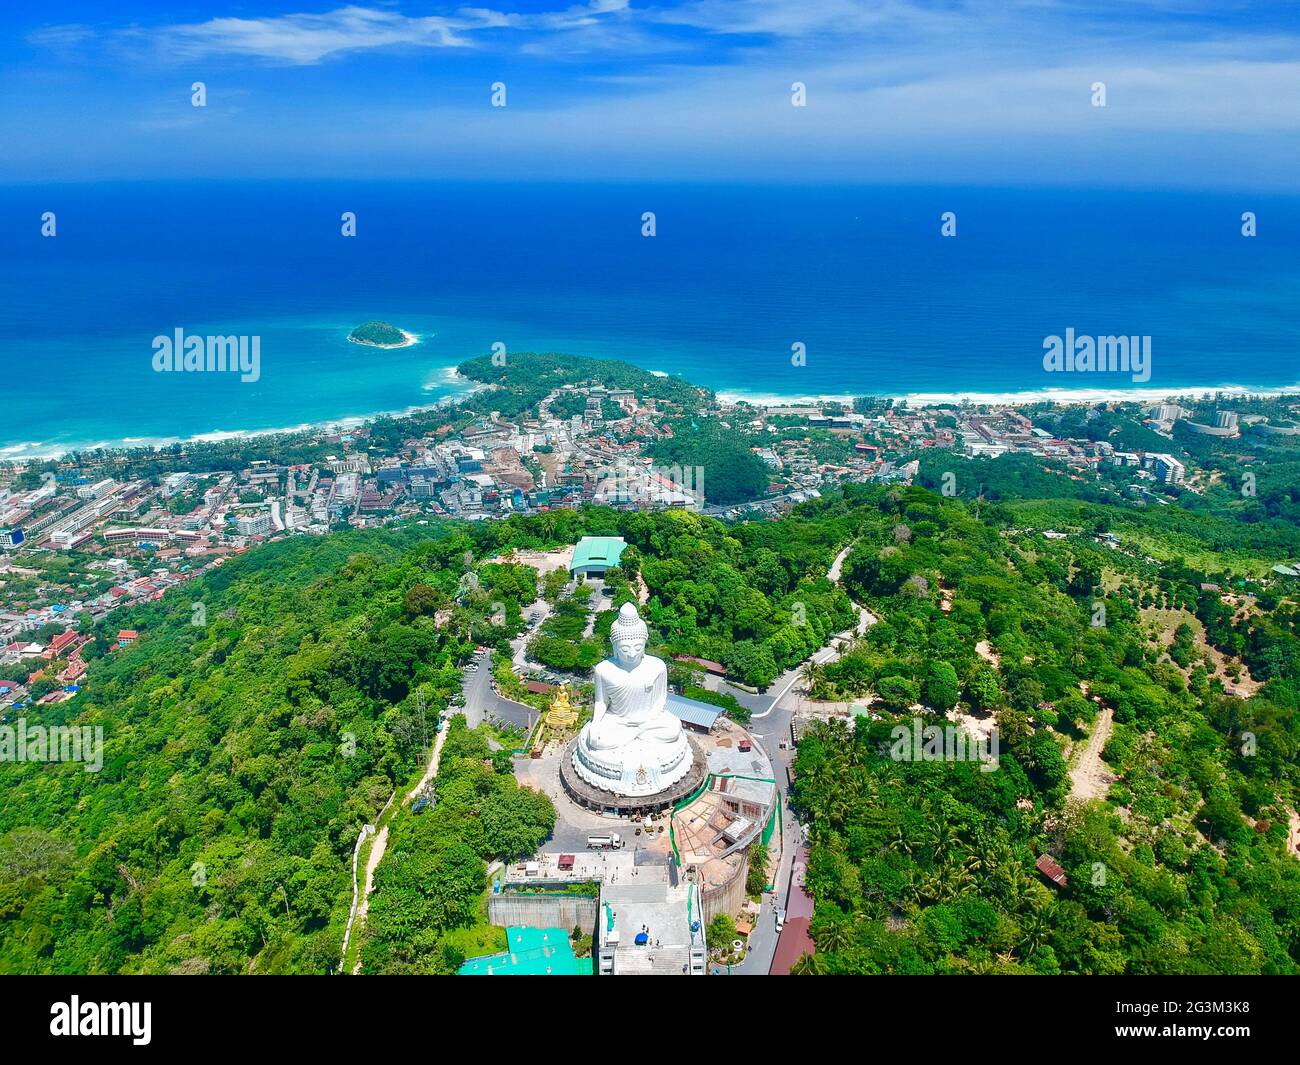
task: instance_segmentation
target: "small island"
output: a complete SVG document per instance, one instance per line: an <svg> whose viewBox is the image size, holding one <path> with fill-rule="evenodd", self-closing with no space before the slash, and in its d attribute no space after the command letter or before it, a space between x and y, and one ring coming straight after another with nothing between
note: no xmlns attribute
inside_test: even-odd
<svg viewBox="0 0 1300 1065"><path fill-rule="evenodd" d="M348 340L354 343L375 347L390 349L406 347L415 344L419 339L417 335L398 328L386 322L374 320L366 322L356 327L348 336Z"/></svg>

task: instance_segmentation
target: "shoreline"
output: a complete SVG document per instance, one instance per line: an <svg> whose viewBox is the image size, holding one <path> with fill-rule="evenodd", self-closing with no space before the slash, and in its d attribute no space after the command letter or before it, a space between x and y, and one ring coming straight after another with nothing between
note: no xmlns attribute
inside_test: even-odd
<svg viewBox="0 0 1300 1065"><path fill-rule="evenodd" d="M346 339L349 343L384 350L398 350L414 346L422 340L421 336L404 329L397 330L403 335L404 339L401 343L385 344L367 340L354 338L350 333Z"/></svg>
<svg viewBox="0 0 1300 1065"><path fill-rule="evenodd" d="M1229 384L1206 386L1177 386L1170 388L1050 388L998 391L961 390L926 392L872 392L781 394L775 393L750 393L736 389L715 390L718 401L726 405L748 404L754 406L797 406L831 402L851 404L854 400L865 396L907 402L908 406L925 407L962 405L1027 406L1044 403L1052 403L1064 406L1104 403L1156 403L1180 399L1195 399L1206 395L1274 397L1286 394L1300 394L1300 383L1290 385L1260 386Z"/></svg>
<svg viewBox="0 0 1300 1065"><path fill-rule="evenodd" d="M830 402L850 404L861 396L905 402L910 407L937 407L967 404L1015 407L1051 403L1063 406L1114 403L1154 404L1211 395L1269 398L1287 394L1300 394L1300 383L1286 386L1254 386L1234 384L1207 386L1179 386L1172 388L1064 388L995 392L965 391L896 393L870 392L803 394L749 393L734 389L714 390L718 402L724 406L798 407ZM316 419L289 426L231 430L217 429L169 437L130 437L81 443L57 443L31 442L0 445L0 463L58 460L73 452L160 449L178 444L218 443L227 440L355 429L381 418L404 418L453 403L490 386L462 376L455 365L446 368L442 376L458 390L427 404L414 404L404 408ZM662 371L645 370L654 376L673 376Z"/></svg>
<svg viewBox="0 0 1300 1065"><path fill-rule="evenodd" d="M74 452L104 451L124 451L148 448L155 451L175 445L219 443L229 440L294 435L356 429L382 418L400 419L458 402L470 395L489 386L466 378L453 366L446 368L444 376L448 381L459 386L458 391L446 395L431 403L414 404L401 409L387 410L310 420L295 425L252 429L214 429L183 436L161 437L127 437L83 443L55 443L31 442L0 445L0 464L61 459Z"/></svg>

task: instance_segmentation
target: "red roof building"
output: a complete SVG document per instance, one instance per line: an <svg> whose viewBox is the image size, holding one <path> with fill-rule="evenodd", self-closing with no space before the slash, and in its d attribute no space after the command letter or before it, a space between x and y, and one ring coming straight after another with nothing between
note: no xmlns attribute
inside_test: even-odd
<svg viewBox="0 0 1300 1065"><path fill-rule="evenodd" d="M792 866L784 926L780 934L768 975L789 975L794 966L804 954L816 954L816 945L809 932L813 909L813 899L804 886L804 877L807 861L807 849L801 846L796 852Z"/></svg>
<svg viewBox="0 0 1300 1065"><path fill-rule="evenodd" d="M1046 879L1060 887L1068 886L1068 878L1063 868L1049 855L1044 854L1037 859L1036 868Z"/></svg>
<svg viewBox="0 0 1300 1065"><path fill-rule="evenodd" d="M43 654L48 659L59 657L64 651L78 639L78 633L74 631L66 631L55 636Z"/></svg>
<svg viewBox="0 0 1300 1065"><path fill-rule="evenodd" d="M674 660L678 662L694 664L711 674L718 676L725 676L727 672L726 667L720 663L692 656L680 655L675 655Z"/></svg>

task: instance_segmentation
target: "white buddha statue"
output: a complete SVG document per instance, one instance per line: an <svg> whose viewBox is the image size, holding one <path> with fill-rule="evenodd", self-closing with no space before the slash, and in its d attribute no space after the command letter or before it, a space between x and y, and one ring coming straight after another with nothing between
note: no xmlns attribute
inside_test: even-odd
<svg viewBox="0 0 1300 1065"><path fill-rule="evenodd" d="M670 786L688 773L693 755L680 720L666 709L667 671L663 660L644 654L649 631L631 603L624 604L610 630L613 657L598 664L594 671L595 702L593 718L581 731L573 753L574 770L590 784L626 796L652 795Z"/></svg>

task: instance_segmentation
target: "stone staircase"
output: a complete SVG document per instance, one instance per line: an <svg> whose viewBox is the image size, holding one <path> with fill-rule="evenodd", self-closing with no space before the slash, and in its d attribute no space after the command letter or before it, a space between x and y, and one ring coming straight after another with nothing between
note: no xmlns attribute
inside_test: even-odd
<svg viewBox="0 0 1300 1065"><path fill-rule="evenodd" d="M690 972L690 948L683 946L678 947L644 948L621 948L615 953L614 968L614 975L679 975Z"/></svg>

